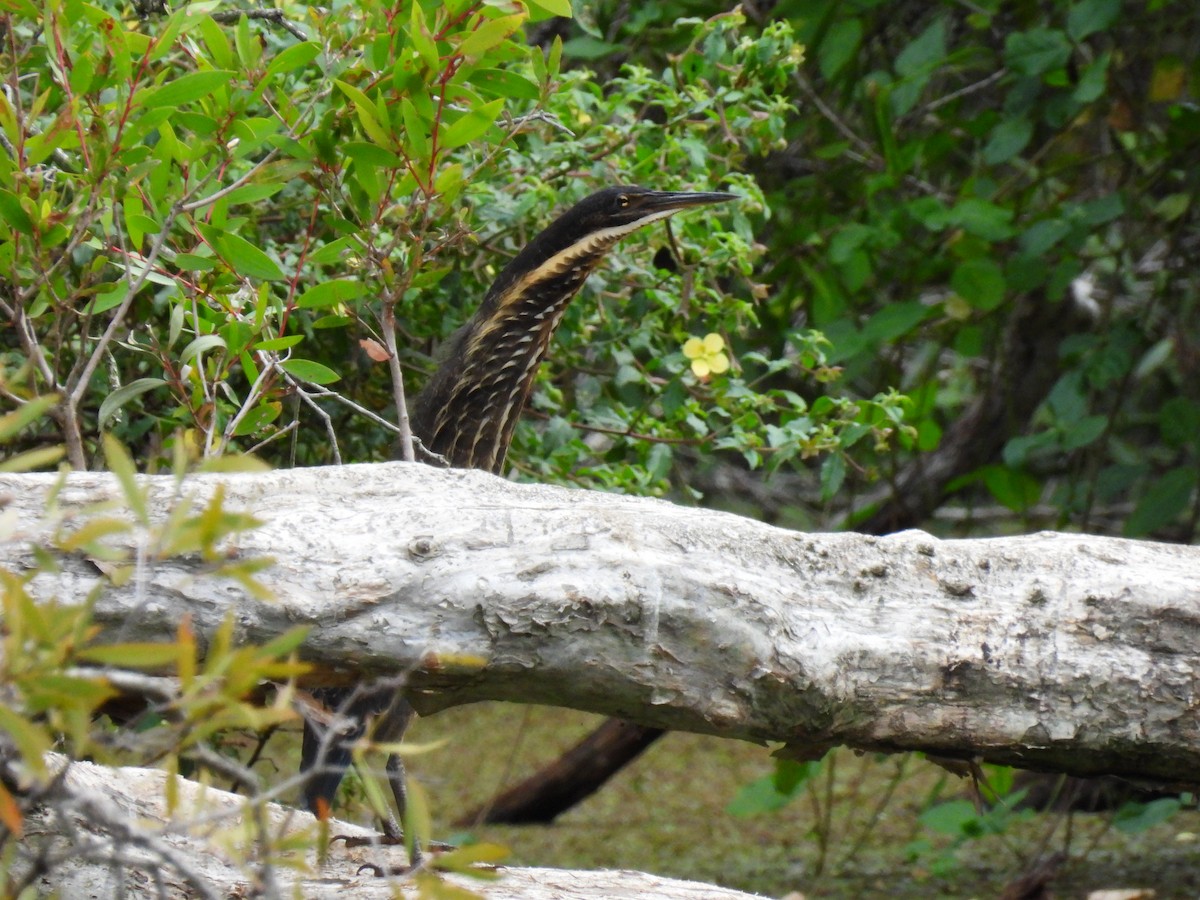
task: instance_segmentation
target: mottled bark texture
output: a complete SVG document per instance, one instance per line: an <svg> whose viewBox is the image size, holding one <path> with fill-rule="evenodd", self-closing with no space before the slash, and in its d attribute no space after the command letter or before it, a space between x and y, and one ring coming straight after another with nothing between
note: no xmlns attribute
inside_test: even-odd
<svg viewBox="0 0 1200 900"><path fill-rule="evenodd" d="M276 596L271 602L254 601L236 583L211 578L211 563L191 558L149 563L121 588L110 587L96 604L97 620L125 640L170 640L185 614L202 637L232 614L241 640L262 642L299 623L312 627L302 652L315 665L314 684L409 672L413 703L424 712L484 699L553 704L615 715L651 726L787 744L787 752L810 757L838 744L873 750L918 750L1083 775L1107 773L1170 781L1192 779L1200 761L1196 634L1200 619L1200 548L1064 534L944 542L914 531L888 537L790 532L733 516L642 499L511 483L488 474L396 464L189 478L183 492L199 504L221 484L226 508L252 511L266 524L229 542L228 554L277 560L261 577ZM0 485L21 536L37 540L53 476L1 476ZM62 556L60 574L35 581L39 593L82 600L104 576L93 562L76 553ZM110 475L73 473L57 497L56 518L121 495ZM149 480L151 513L163 518L177 495L172 478ZM12 539L2 547L8 565L29 562L24 545Z"/></svg>

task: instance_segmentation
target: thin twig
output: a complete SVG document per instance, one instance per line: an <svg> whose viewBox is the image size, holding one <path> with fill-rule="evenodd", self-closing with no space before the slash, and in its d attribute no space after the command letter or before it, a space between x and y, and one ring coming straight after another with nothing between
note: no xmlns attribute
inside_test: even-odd
<svg viewBox="0 0 1200 900"><path fill-rule="evenodd" d="M259 398L263 393L263 387L268 377L272 375L278 359L273 353L263 351L259 354L260 360L263 364L244 401L236 413L227 423L216 451L216 455L223 455L237 427L254 406Z"/></svg>
<svg viewBox="0 0 1200 900"><path fill-rule="evenodd" d="M278 153L278 149L272 149L267 155L246 172L228 185L201 199L182 204L180 210L186 212L192 212L217 201L245 184L265 166L274 160Z"/></svg>
<svg viewBox="0 0 1200 900"><path fill-rule="evenodd" d="M330 399L338 402L368 418L373 422L399 435L399 426L374 412L334 391L322 388L309 391L309 396L315 399ZM413 437L414 445L419 442Z"/></svg>
<svg viewBox="0 0 1200 900"><path fill-rule="evenodd" d="M295 25L288 20L282 10L276 9L249 9L245 10L232 10L212 13L212 18L220 24L234 24L243 16L249 19L265 20L283 29L300 41L307 41L307 36Z"/></svg>
<svg viewBox="0 0 1200 900"><path fill-rule="evenodd" d="M386 349L389 355L389 365L396 411L401 457L406 463L415 461L412 436L402 373L395 336L396 327L394 303L384 299L381 325Z"/></svg>
<svg viewBox="0 0 1200 900"><path fill-rule="evenodd" d="M245 451L245 455L252 455L268 444L290 433L299 427L299 422L295 420L273 434L265 438Z"/></svg>
<svg viewBox="0 0 1200 900"><path fill-rule="evenodd" d="M276 368L293 388L300 400L308 406L323 420L330 444L334 465L343 465L338 445L336 432L333 427L332 418L315 401L304 388L302 382L288 373L276 364Z"/></svg>

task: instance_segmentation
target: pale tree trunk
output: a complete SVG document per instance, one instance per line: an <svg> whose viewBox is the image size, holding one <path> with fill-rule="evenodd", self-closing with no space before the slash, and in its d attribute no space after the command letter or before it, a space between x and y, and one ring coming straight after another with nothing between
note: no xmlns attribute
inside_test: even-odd
<svg viewBox="0 0 1200 900"><path fill-rule="evenodd" d="M202 639L231 615L243 641L264 642L300 623L312 627L302 654L316 665L314 683L408 673L413 702L423 713L484 699L561 705L624 717L647 725L786 744L784 752L811 757L834 745L883 751L914 750L1084 775L1108 773L1165 781L1194 781L1200 759L1200 714L1197 703L1200 548L1064 534L945 542L915 531L884 538L790 532L733 516L642 499L511 483L493 476L399 463L188 478L178 502L173 478L144 478L152 519L163 519L175 502L204 503L221 487L226 509L250 511L265 524L228 542L226 558L274 557L277 563L259 576L275 599L256 601L233 582L211 578L212 563L198 558L147 562L120 588L110 586L96 604L96 620L123 640L171 640L186 615ZM0 476L17 537L37 543L55 476ZM121 496L112 475L77 473L58 492L50 518L68 522L91 505ZM34 580L39 595L81 600L105 576L103 565L76 554L62 556L60 574ZM8 565L32 564L25 544L14 538L1 547Z"/></svg>
<svg viewBox="0 0 1200 900"><path fill-rule="evenodd" d="M300 623L311 629L300 651L314 666L312 684L406 676L412 701L425 713L483 698L554 704L622 716L646 725L782 743L784 753L814 758L838 743L869 750L913 750L1087 775L1107 772L1162 782L1193 782L1200 758L1200 721L1196 696L1200 549L1075 535L1048 534L989 540L940 541L917 531L886 537L797 534L728 515L626 497L513 484L480 472L449 472L407 463L253 474L141 479L149 522L106 541L136 563L131 578L105 554L53 551L101 505L120 506L123 493L110 474L0 476L0 566L15 572L37 568L32 547L51 548L59 568L32 578L34 595L74 603L93 596L102 640L171 641L188 620L202 646L227 619L241 641L263 643ZM164 773L73 764L49 783L32 778L0 731L0 781L27 810L10 877L65 896L331 896L353 886L357 896L390 896L396 885L358 870L364 861L388 870L402 863L402 850L334 845L325 860L306 849L281 850L281 834L309 831L308 847L326 845L309 816L266 802L294 790L296 778L255 785L250 801L183 781L167 792ZM639 875L511 869L496 883L470 885L488 897L733 897L733 892ZM156 559L152 537L174 509L201 510L219 496L225 510L251 512L264 523L225 541L218 555ZM213 576L218 566L266 556L277 561L258 575L272 599L255 599L237 582ZM357 834L338 822L331 833ZM211 753L207 767L227 765Z"/></svg>

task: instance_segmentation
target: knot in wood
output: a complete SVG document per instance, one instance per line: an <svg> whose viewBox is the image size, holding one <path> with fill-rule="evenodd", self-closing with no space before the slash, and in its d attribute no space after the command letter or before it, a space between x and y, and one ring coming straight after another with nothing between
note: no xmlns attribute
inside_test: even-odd
<svg viewBox="0 0 1200 900"><path fill-rule="evenodd" d="M408 546L408 553L411 558L417 561L425 561L440 555L440 549L434 539L430 536L420 536L413 539Z"/></svg>

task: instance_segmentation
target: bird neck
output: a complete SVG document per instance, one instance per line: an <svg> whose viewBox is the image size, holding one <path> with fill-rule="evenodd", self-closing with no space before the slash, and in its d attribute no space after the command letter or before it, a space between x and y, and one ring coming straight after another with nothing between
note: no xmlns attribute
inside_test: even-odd
<svg viewBox="0 0 1200 900"><path fill-rule="evenodd" d="M517 422L530 394L534 377L567 306L617 237L571 248L576 252L558 254L541 264L518 273L512 270L518 258L497 278L478 312L454 339L448 355L414 403L411 428L427 449L446 458L452 466L500 472Z"/></svg>

